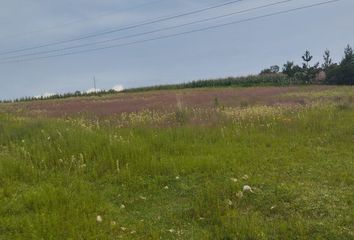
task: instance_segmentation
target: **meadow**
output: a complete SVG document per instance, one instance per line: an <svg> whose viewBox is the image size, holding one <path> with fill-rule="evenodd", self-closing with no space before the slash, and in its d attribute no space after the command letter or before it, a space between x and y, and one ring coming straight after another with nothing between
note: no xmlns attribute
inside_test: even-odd
<svg viewBox="0 0 354 240"><path fill-rule="evenodd" d="M0 239L226 239L354 239L354 131L353 86L337 87L333 86L314 91L305 87L279 94L277 98L280 104L265 104L245 100L232 105L225 104L222 98L210 98L209 106L187 105L178 100L173 109L147 109L104 116L83 114L73 115L51 116L38 112L34 114L27 113L17 105L0 104ZM60 105L64 100L48 100ZM138 97L138 93L127 93Z"/></svg>

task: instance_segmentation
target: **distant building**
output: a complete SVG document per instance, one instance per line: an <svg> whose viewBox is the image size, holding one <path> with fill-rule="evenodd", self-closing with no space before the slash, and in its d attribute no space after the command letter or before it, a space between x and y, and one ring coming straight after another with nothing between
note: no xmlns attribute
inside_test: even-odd
<svg viewBox="0 0 354 240"><path fill-rule="evenodd" d="M323 83L326 79L327 78L326 73L326 72L322 70L318 72L315 77L315 83Z"/></svg>

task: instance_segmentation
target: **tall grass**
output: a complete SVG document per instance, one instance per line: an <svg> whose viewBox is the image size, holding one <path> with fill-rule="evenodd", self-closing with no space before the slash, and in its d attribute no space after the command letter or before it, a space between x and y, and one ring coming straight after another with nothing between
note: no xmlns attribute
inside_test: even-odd
<svg viewBox="0 0 354 240"><path fill-rule="evenodd" d="M354 113L351 102L344 109L338 104L323 103L315 106L299 108L259 107L246 106L243 111L227 109L214 112L221 120L212 125L196 125L189 121L191 113L186 109L178 109L174 115L176 124L168 125L134 124L122 126L78 118L66 119L26 118L14 115L0 114L0 239L258 239L354 239L353 211L354 173L353 123ZM254 192L242 192L244 185L249 185ZM97 221L99 215L103 221Z"/></svg>

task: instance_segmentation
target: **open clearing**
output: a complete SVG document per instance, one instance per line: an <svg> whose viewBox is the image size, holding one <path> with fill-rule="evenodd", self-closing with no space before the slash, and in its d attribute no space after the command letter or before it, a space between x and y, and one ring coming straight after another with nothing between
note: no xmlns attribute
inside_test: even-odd
<svg viewBox="0 0 354 240"><path fill-rule="evenodd" d="M214 101L216 97L223 106L230 107L234 107L257 104L262 105L297 104L303 104L310 99L305 96L289 96L285 98L284 95L297 92L313 92L324 91L331 88L327 86L311 86L307 87L262 87L240 88L215 88L153 91L134 93L122 93L110 96L78 98L74 98L59 100L36 101L32 102L16 104L12 104L10 108L18 110L21 109L33 114L41 113L50 116L71 116L86 113L89 115L107 116L116 114L136 112L147 110L155 111L174 110L179 103L185 107L196 107L201 108L214 107Z"/></svg>
<svg viewBox="0 0 354 240"><path fill-rule="evenodd" d="M354 239L354 130L353 87L312 86L308 87L282 87L232 88L124 93L111 96L27 102L0 105L0 239Z"/></svg>

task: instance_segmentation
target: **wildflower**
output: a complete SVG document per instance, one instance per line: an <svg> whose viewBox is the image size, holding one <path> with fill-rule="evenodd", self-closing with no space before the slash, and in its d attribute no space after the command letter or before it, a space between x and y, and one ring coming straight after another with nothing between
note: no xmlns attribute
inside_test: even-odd
<svg viewBox="0 0 354 240"><path fill-rule="evenodd" d="M176 180L179 180L180 178L180 176L176 176Z"/></svg>
<svg viewBox="0 0 354 240"><path fill-rule="evenodd" d="M252 192L253 194L253 191L251 187L247 185L246 184L243 188L243 192Z"/></svg>
<svg viewBox="0 0 354 240"><path fill-rule="evenodd" d="M47 137L48 141L52 138L50 136Z"/></svg>
<svg viewBox="0 0 354 240"><path fill-rule="evenodd" d="M276 205L272 206L271 206L270 210L272 210L276 208Z"/></svg>
<svg viewBox="0 0 354 240"><path fill-rule="evenodd" d="M165 186L164 189L167 190L170 188L167 186Z"/></svg>
<svg viewBox="0 0 354 240"><path fill-rule="evenodd" d="M227 203L230 207L231 206L233 205L233 202L229 199L228 198Z"/></svg>
<svg viewBox="0 0 354 240"><path fill-rule="evenodd" d="M125 209L125 205L123 204L121 204L120 208L123 209Z"/></svg>
<svg viewBox="0 0 354 240"><path fill-rule="evenodd" d="M239 180L236 178L230 178L231 181L236 182Z"/></svg>
<svg viewBox="0 0 354 240"><path fill-rule="evenodd" d="M135 234L137 232L134 230L129 233L131 234Z"/></svg>
<svg viewBox="0 0 354 240"><path fill-rule="evenodd" d="M115 221L111 221L111 224L110 222L111 226L115 226L116 224L116 222Z"/></svg>
<svg viewBox="0 0 354 240"><path fill-rule="evenodd" d="M120 228L122 231L126 231L128 229L126 227L122 227Z"/></svg>
<svg viewBox="0 0 354 240"><path fill-rule="evenodd" d="M99 214L96 218L97 223L98 222L102 222L103 220L101 216Z"/></svg>
<svg viewBox="0 0 354 240"><path fill-rule="evenodd" d="M248 180L249 176L247 175L245 175L241 178L244 180Z"/></svg>
<svg viewBox="0 0 354 240"><path fill-rule="evenodd" d="M140 199L144 200L148 199L147 198L143 196L139 196Z"/></svg>
<svg viewBox="0 0 354 240"><path fill-rule="evenodd" d="M243 197L243 193L244 192L240 191L236 193L236 197L238 198L242 198Z"/></svg>
<svg viewBox="0 0 354 240"><path fill-rule="evenodd" d="M174 229L170 229L168 230L170 233L174 233L176 231Z"/></svg>

